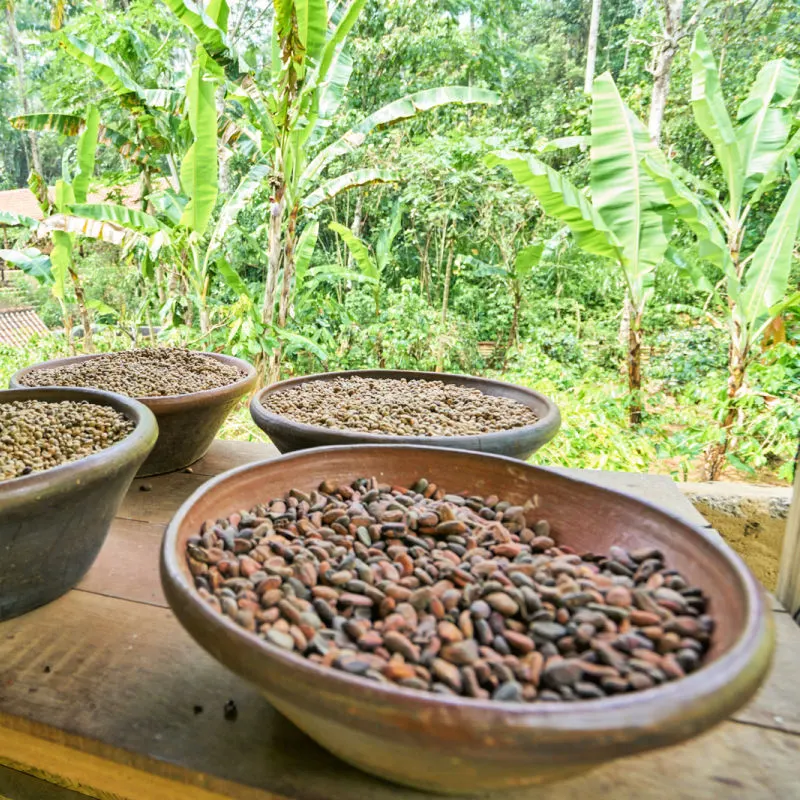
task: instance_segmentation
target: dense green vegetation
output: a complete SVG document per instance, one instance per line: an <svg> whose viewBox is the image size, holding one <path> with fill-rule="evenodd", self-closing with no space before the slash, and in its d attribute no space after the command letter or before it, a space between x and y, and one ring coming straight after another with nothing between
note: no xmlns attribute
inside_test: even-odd
<svg viewBox="0 0 800 800"><path fill-rule="evenodd" d="M110 0L105 4L9 2L0 73L0 189L30 185L44 205L45 224L4 216L4 259L24 268L0 303L32 302L50 327L68 332L32 342L28 350L0 348L0 381L21 364L78 349L110 349L148 342L138 326L159 326L158 340L225 350L259 363L264 380L318 370L378 366L496 374L552 395L563 409L563 432L536 458L537 462L753 480L788 480L800 433L800 265L794 248L800 214L800 183L797 179L800 43L792 31L800 16L797 2L606 1L601 7L593 92L585 94L590 2L354 0L340 5L292 0L253 4L212 0L200 10L187 0ZM243 411L228 424L229 436L258 436Z"/></svg>

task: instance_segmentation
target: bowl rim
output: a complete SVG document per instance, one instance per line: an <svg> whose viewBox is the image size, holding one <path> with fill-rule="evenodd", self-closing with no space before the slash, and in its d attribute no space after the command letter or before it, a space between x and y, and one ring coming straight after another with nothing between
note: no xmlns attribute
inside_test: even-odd
<svg viewBox="0 0 800 800"><path fill-rule="evenodd" d="M557 404L550 398L535 390L505 381L457 373L444 373L408 370L365 369L328 372L295 377L271 384L255 393L250 404L251 416L258 426L270 425L308 436L332 435L345 441L362 444L426 445L445 440L455 450L459 444L468 449L477 440L489 443L507 441L508 437L522 438L537 434L552 438L560 427L561 417ZM360 377L370 377L433 381L451 377L455 385L460 380L467 382L513 389L544 404L547 412L533 424L516 428L473 434L425 436L380 434L312 425L296 421L271 411L262 404L266 396L317 380L330 380L341 377Z"/></svg>
<svg viewBox="0 0 800 800"><path fill-rule="evenodd" d="M699 716L719 720L730 712L735 683L751 697L769 667L774 647L772 623L763 590L737 554L703 530L655 504L627 492L611 489L544 467L535 466L507 456L450 448L387 444L333 445L293 452L233 468L205 482L182 504L166 528L161 549L161 579L170 608L188 632L194 637L192 627L184 623L184 616L199 616L207 630L217 630L284 669L301 672L306 680L324 681L326 693L366 694L389 704L423 705L428 709L447 710L486 715L485 720L496 718L498 722L569 732L632 729L640 731L664 727L681 727L680 712L707 704ZM198 596L183 554L177 551L177 538L184 520L193 506L223 483L234 480L242 474L278 462L287 464L296 459L318 458L328 452L379 449L390 453L409 448L446 453L455 460L463 456L482 459L497 459L514 468L553 475L578 489L588 487L647 508L666 523L700 539L717 553L737 579L745 602L745 625L727 652L689 675L645 690L574 703L558 701L504 702L438 695L431 692L380 683L318 665L298 654L287 652L241 627L203 602ZM189 601L192 612L182 611L172 592ZM674 741L687 737L673 736Z"/></svg>
<svg viewBox="0 0 800 800"><path fill-rule="evenodd" d="M240 369L245 374L233 382L219 387L184 394L143 396L132 398L146 405L156 412L167 410L189 403L201 403L205 400L216 399L226 399L230 396L239 396L247 392L256 383L257 373L255 367L245 360L225 354L206 351L192 351L192 353L208 356ZM10 388L48 388L43 385L38 387L21 384L19 380L22 376L40 369L51 369L60 366L87 361L102 356L125 351L110 351L102 353L94 353L49 360L26 366L13 374L9 381ZM152 349L184 349L182 348L136 348L141 350ZM85 388L83 387L48 387L52 388ZM96 391L108 391L100 389Z"/></svg>
<svg viewBox="0 0 800 800"><path fill-rule="evenodd" d="M78 387L23 387L0 390L0 404L22 400L42 400L46 402L86 402L90 404L112 407L124 414L135 422L135 427L126 437L110 446L90 455L48 469L9 479L0 482L0 507L4 513L33 500L41 500L60 489L66 491L107 476L109 467L128 463L147 455L152 449L158 437L158 426L155 415L148 407L136 399L108 391Z"/></svg>

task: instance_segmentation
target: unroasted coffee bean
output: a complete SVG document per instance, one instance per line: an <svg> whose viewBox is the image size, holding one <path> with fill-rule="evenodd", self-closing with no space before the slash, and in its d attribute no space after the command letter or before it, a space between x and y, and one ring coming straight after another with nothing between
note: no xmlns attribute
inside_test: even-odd
<svg viewBox="0 0 800 800"><path fill-rule="evenodd" d="M263 401L266 410L294 421L322 427L391 435L424 436L465 436L513 429L531 425L538 421L537 415L528 407L511 399L482 393L478 390L432 380L409 380L352 376L330 380L311 380L292 388L268 394ZM465 505L466 497L448 496L459 505Z"/></svg>
<svg viewBox="0 0 800 800"><path fill-rule="evenodd" d="M134 398L188 394L218 388L235 382L243 377L243 373L236 367L205 354L182 349L165 347L138 349L102 354L80 362L49 368L41 368L24 374L20 379L20 383L27 386L64 386L96 388L119 393Z"/></svg>
<svg viewBox="0 0 800 800"><path fill-rule="evenodd" d="M662 553L652 548L629 553L615 546L607 556L574 554L541 519L533 526L549 534L538 538L520 522L533 505L451 493L423 478L410 489L381 484L373 478L342 486L326 480L314 491L292 489L286 496L204 525L201 533L187 542L187 560L202 600L273 646L366 680L437 693L508 702L577 702L648 689L698 669L711 641L714 620L705 613L706 597L665 564ZM489 508L496 519L479 514ZM638 573L648 563L646 578Z"/></svg>
<svg viewBox="0 0 800 800"><path fill-rule="evenodd" d="M63 401L22 400L0 403L0 481L9 480L56 467L85 457L109 447L127 437L134 429L134 423L112 407L83 402Z"/></svg>

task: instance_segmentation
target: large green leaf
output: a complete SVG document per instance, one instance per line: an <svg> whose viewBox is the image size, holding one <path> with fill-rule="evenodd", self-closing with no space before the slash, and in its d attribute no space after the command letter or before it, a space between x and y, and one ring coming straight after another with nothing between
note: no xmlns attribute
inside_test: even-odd
<svg viewBox="0 0 800 800"><path fill-rule="evenodd" d="M319 64L308 78L303 91L312 91L326 79L329 70L335 59L337 52L352 28L366 3L366 0L354 0L336 26L331 36L327 41L323 49ZM276 8L281 0L275 0Z"/></svg>
<svg viewBox="0 0 800 800"><path fill-rule="evenodd" d="M53 281L51 259L36 248L27 248L23 250L16 250L0 249L0 259L19 267L22 271L31 276L41 283L47 283Z"/></svg>
<svg viewBox="0 0 800 800"><path fill-rule="evenodd" d="M658 184L677 216L687 225L697 238L699 256L717 265L728 273L733 269L726 241L717 223L698 195L681 182L671 171L671 166L659 150L648 154L643 163L645 168Z"/></svg>
<svg viewBox="0 0 800 800"><path fill-rule="evenodd" d="M83 203L86 199L90 182L94 172L99 123L99 112L95 106L90 106L86 118L86 126L77 143L77 156L78 172L72 183L74 198L75 203Z"/></svg>
<svg viewBox="0 0 800 800"><path fill-rule="evenodd" d="M334 197L341 192L355 187L373 183L380 183L399 182L399 176L389 171L377 169L359 169L342 175L325 182L302 200L302 206L309 209L317 206L321 203Z"/></svg>
<svg viewBox="0 0 800 800"><path fill-rule="evenodd" d="M295 250L295 275L297 287L301 286L309 267L318 238L319 228L319 222L316 221L306 226L299 237Z"/></svg>
<svg viewBox="0 0 800 800"><path fill-rule="evenodd" d="M144 233L151 233L160 229L158 219L144 212L124 206L109 203L95 204L84 204L76 203L71 206L70 210L73 215L88 219L111 222L119 226Z"/></svg>
<svg viewBox="0 0 800 800"><path fill-rule="evenodd" d="M340 223L333 222L329 224L328 228L336 233L340 236L347 246L359 268L363 274L377 281L380 276L377 266L368 249L364 242L352 233L352 231Z"/></svg>
<svg viewBox="0 0 800 800"><path fill-rule="evenodd" d="M228 28L228 22L230 11L227 0L210 0L205 9L205 12L222 32L227 32Z"/></svg>
<svg viewBox="0 0 800 800"><path fill-rule="evenodd" d="M714 57L702 28L697 28L691 52L692 84L691 104L697 124L712 144L723 173L729 194L729 213L731 217L738 218L740 210L743 190L744 172L737 136L725 105L720 84L717 66Z"/></svg>
<svg viewBox="0 0 800 800"><path fill-rule="evenodd" d="M745 275L746 284L741 294L741 304L746 325L751 329L760 323L771 307L783 300L787 289L794 245L800 224L800 179L796 179L793 183L754 253Z"/></svg>
<svg viewBox="0 0 800 800"><path fill-rule="evenodd" d="M183 213L188 201L184 196L180 195L172 189L168 188L160 192L150 194L148 198L154 209L160 214L166 217L172 227L177 227L180 223Z"/></svg>
<svg viewBox="0 0 800 800"><path fill-rule="evenodd" d="M420 91L407 95L384 106L365 118L336 141L321 151L310 163L304 172L301 181L307 181L319 174L333 159L351 152L362 145L368 133L378 127L392 124L413 117L419 113L449 104L497 104L501 96L490 90L465 86L452 86Z"/></svg>
<svg viewBox="0 0 800 800"><path fill-rule="evenodd" d="M54 280L52 292L58 299L63 300L66 293L66 279L72 264L72 237L69 233L57 230L52 233L53 247L50 255L52 275Z"/></svg>
<svg viewBox="0 0 800 800"><path fill-rule="evenodd" d="M35 113L11 117L9 121L14 128L18 130L46 131L51 130L66 136L77 136L84 128L84 118L80 115L56 113Z"/></svg>
<svg viewBox="0 0 800 800"><path fill-rule="evenodd" d="M621 264L623 257L622 247L601 216L581 191L557 172L533 156L505 150L492 152L485 159L490 166L502 165L509 169L517 182L531 190L537 198L545 212L568 226L579 246L588 252L610 258Z"/></svg>
<svg viewBox="0 0 800 800"><path fill-rule="evenodd" d="M219 217L209 241L206 258L210 256L221 244L223 236L230 226L234 224L238 213L248 204L252 197L270 174L271 170L269 162L265 159L252 167L242 179L236 189L222 208Z"/></svg>
<svg viewBox="0 0 800 800"><path fill-rule="evenodd" d="M623 265L634 302L638 307L642 294L642 277L655 269L662 260L667 247L672 226L669 216L657 213L667 205L664 194L642 165L643 157L657 149L645 128L623 102L609 72L594 80L592 98L591 151L590 183L592 203L623 248Z"/></svg>
<svg viewBox="0 0 800 800"><path fill-rule="evenodd" d="M29 216L3 210L0 210L0 226L19 227L26 227L30 229L34 229L38 227L39 221Z"/></svg>
<svg viewBox="0 0 800 800"><path fill-rule="evenodd" d="M795 67L783 59L767 62L760 71L738 113L739 126L737 130L746 182L745 190L757 184L772 167L786 143L789 135L792 116L790 106L800 83L800 74Z"/></svg>
<svg viewBox="0 0 800 800"><path fill-rule="evenodd" d="M230 265L225 258L221 258L216 261L216 268L226 284L232 291L240 296L249 296L248 288L240 276Z"/></svg>
<svg viewBox="0 0 800 800"><path fill-rule="evenodd" d="M799 128L775 157L772 163L763 175L758 185L749 200L749 205L754 206L779 178L793 161L794 154L800 150L800 130Z"/></svg>
<svg viewBox="0 0 800 800"><path fill-rule="evenodd" d="M189 199L181 218L181 224L201 235L205 232L216 202L218 191L217 132L217 117L215 97L215 82L210 80L209 57L203 46L198 46L191 76L187 84L187 99L189 107L189 121L194 140L181 165L181 184Z"/></svg>
<svg viewBox="0 0 800 800"><path fill-rule="evenodd" d="M530 273L534 266L538 265L545 250L545 246L543 242L537 242L524 248L518 252L515 258L515 275L518 280Z"/></svg>
<svg viewBox="0 0 800 800"><path fill-rule="evenodd" d="M122 157L131 162L140 166L144 166L151 162L151 157L144 147L135 143L129 139L123 134L117 131L101 125L98 134L98 139L101 143L113 146L119 153Z"/></svg>
<svg viewBox="0 0 800 800"><path fill-rule="evenodd" d="M286 342L288 351L306 351L316 356L321 362L325 363L328 358L328 354L320 345L309 338L285 328L275 328L274 332L278 338Z"/></svg>
<svg viewBox="0 0 800 800"><path fill-rule="evenodd" d="M165 3L184 25L189 28L207 52L209 56L223 67L231 67L236 61L232 53L224 32L227 28L228 6L226 0L213 0L205 11L190 0L164 0Z"/></svg>
<svg viewBox="0 0 800 800"><path fill-rule="evenodd" d="M110 90L119 95L133 94L138 96L142 88L130 75L124 67L103 51L90 43L71 34L64 34L59 43L67 52L90 69Z"/></svg>
<svg viewBox="0 0 800 800"><path fill-rule="evenodd" d="M390 226L382 231L377 240L375 249L376 255L376 262L379 273L382 273L389 260L394 240L400 232L402 225L403 209L399 199L395 204L390 219Z"/></svg>
<svg viewBox="0 0 800 800"><path fill-rule="evenodd" d="M295 11L297 23L298 38L306 51L306 56L316 61L320 54L325 43L327 25L328 21L326 0L294 0Z"/></svg>

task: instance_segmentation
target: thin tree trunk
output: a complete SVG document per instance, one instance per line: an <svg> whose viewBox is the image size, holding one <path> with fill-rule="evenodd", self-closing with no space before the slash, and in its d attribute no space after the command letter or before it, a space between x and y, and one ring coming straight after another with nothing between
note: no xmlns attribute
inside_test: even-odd
<svg viewBox="0 0 800 800"><path fill-rule="evenodd" d="M5 6L10 44L15 56L17 81L24 114L30 114L30 107L26 85L25 70L24 66L25 62L24 55L15 19L15 12L13 0L7 0ZM28 135L33 168L38 175L42 175L42 164L35 132L29 130Z"/></svg>
<svg viewBox="0 0 800 800"><path fill-rule="evenodd" d="M283 277L279 302L278 317L278 326L281 330L286 327L291 301L291 292L295 269L295 236L298 210L295 206L290 213L284 242L283 255ZM280 377L280 365L282 348L279 342L270 359L269 378L270 383L278 381Z"/></svg>
<svg viewBox="0 0 800 800"><path fill-rule="evenodd" d="M642 386L641 357L642 331L641 332L642 312L631 308L628 348L628 372L629 404L629 422L632 427L638 426L642 419L642 407L641 390Z"/></svg>
<svg viewBox="0 0 800 800"><path fill-rule="evenodd" d="M648 124L648 130L654 142L660 143L662 124L670 87L672 63L677 52L680 38L682 34L681 21L684 4L684 0L663 0L664 14L664 28L662 37L654 57L653 72L653 83Z"/></svg>
<svg viewBox="0 0 800 800"><path fill-rule="evenodd" d="M222 140L218 139L217 147L218 153L218 189L220 197L225 197L230 191L230 171L228 163L230 152ZM223 118L225 110L226 87L223 82L216 91L216 107L218 120Z"/></svg>
<svg viewBox="0 0 800 800"><path fill-rule="evenodd" d="M508 360L508 355L512 347L516 347L519 327L519 319L522 301L522 294L519 280L514 280L512 285L513 299L513 314L506 348L503 357L503 363L502 368L505 373Z"/></svg>
<svg viewBox="0 0 800 800"><path fill-rule="evenodd" d="M737 418L737 412L736 399L743 385L747 361L747 354L740 352L732 341L729 350L729 373L727 385L726 402L727 409L721 425L722 439L710 445L706 450L704 464L704 480L715 481L719 479L723 470L730 442L732 428Z"/></svg>
<svg viewBox="0 0 800 800"><path fill-rule="evenodd" d="M452 265L454 257L454 248L451 247L447 260L445 274L441 315L442 334L444 331L444 327L446 323L452 272ZM443 371L443 360L444 356L443 347L438 346L438 351L436 369L437 373Z"/></svg>
<svg viewBox="0 0 800 800"><path fill-rule="evenodd" d="M84 290L77 273L71 266L68 271L72 280L83 331L84 347L85 352L90 353L94 352L92 322L89 310L86 304L86 299Z"/></svg>
<svg viewBox="0 0 800 800"><path fill-rule="evenodd" d="M594 78L599 31L599 26L601 7L601 0L592 0L592 4L585 73L584 89L585 93L590 94L592 90Z"/></svg>
<svg viewBox="0 0 800 800"><path fill-rule="evenodd" d="M270 207L270 218L268 234L268 258L267 271L262 309L262 322L267 328L272 326L274 318L277 281L283 255L282 238L282 227L284 211L284 191L283 186L277 186ZM256 365L259 373L259 383L268 379L279 370L279 356L274 350L268 359L264 352L259 354Z"/></svg>

